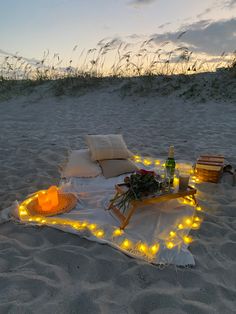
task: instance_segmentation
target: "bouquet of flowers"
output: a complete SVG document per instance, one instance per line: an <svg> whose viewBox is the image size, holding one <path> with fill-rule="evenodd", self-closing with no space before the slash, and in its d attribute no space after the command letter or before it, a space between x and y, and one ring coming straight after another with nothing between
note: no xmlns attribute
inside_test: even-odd
<svg viewBox="0 0 236 314"><path fill-rule="evenodd" d="M149 171L142 169L129 176L125 177L124 182L127 187L127 191L121 194L116 195L113 199L112 202L116 204L119 208L123 209L123 212L128 208L131 201L134 200L140 200L144 197L154 194L161 191L163 182L161 176L157 174L153 171Z"/></svg>

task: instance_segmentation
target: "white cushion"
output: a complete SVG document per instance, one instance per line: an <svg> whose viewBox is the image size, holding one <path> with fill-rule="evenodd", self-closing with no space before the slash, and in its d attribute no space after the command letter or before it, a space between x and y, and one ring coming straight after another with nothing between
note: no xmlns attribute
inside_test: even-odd
<svg viewBox="0 0 236 314"><path fill-rule="evenodd" d="M121 174L134 172L138 170L138 168L131 160L125 159L116 159L111 160L103 160L99 161L99 163L102 169L103 174L105 178L109 178L117 176L120 176Z"/></svg>
<svg viewBox="0 0 236 314"><path fill-rule="evenodd" d="M107 135L87 135L85 138L90 151L91 157L92 160L117 159L126 159L132 156L132 154L128 149L123 139L122 135L118 134L111 134Z"/></svg>
<svg viewBox="0 0 236 314"><path fill-rule="evenodd" d="M80 150L75 150L71 152L68 162L63 172L63 176L68 177L95 177L101 174L102 172L100 167L98 163L91 160L90 154L88 149L82 149Z"/></svg>

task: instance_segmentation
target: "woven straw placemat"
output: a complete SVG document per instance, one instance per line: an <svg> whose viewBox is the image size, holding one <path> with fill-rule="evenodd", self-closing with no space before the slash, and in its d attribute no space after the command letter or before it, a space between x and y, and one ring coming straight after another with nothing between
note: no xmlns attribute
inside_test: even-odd
<svg viewBox="0 0 236 314"><path fill-rule="evenodd" d="M27 206L27 211L28 209L29 214L33 215L52 216L60 214L67 212L71 210L76 206L77 200L77 199L74 194L70 193L58 193L58 199L59 201L58 206L54 207L49 211L43 211L41 207L39 206L37 197L32 200Z"/></svg>

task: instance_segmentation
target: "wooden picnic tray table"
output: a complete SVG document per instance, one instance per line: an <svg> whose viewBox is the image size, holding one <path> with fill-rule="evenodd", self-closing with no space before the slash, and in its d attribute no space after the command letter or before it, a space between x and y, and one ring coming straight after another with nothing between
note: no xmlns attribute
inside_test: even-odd
<svg viewBox="0 0 236 314"><path fill-rule="evenodd" d="M132 216L135 212L137 208L148 205L179 198L183 198L189 196L193 199L194 202L196 206L197 204L195 196L197 192L197 190L190 186L188 186L188 189L184 191L180 191L171 193L167 193L158 195L154 195L147 197L146 197L141 200L133 200L130 202L130 206L127 211L127 215L124 214L126 213L122 213L120 208L119 208L115 205L115 201L111 200L108 209L109 211L110 209L119 220L120 222L120 229L125 229L125 228L128 224ZM115 197L124 193L128 190L126 184L118 184L116 185L115 186L116 192Z"/></svg>

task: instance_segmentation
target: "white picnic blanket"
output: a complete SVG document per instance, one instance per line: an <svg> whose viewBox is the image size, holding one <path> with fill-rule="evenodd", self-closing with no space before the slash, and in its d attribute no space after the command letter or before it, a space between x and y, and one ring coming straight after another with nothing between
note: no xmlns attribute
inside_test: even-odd
<svg viewBox="0 0 236 314"><path fill-rule="evenodd" d="M107 179L101 175L94 178L78 178L72 177L62 181L60 186L63 191L75 193L78 198L77 206L70 212L56 216L53 223L43 220L38 222L34 221L26 221L33 225L38 224L42 224L68 232L90 240L109 245L131 256L145 260L155 264L172 264L184 266L195 264L194 259L183 239L189 233L190 229L186 227L182 230L177 229L180 224L187 219L192 219L195 213L195 207L184 204L181 199L168 201L151 205L137 209L124 231L121 235L115 236L113 232L119 228L120 223L117 219L107 208L110 200L114 195L115 191L115 184L123 182L125 175ZM10 209L10 215L16 217L19 211L17 203ZM1 213L2 219L8 216L9 210ZM81 228L77 228L77 224L86 224L86 227ZM101 236L97 236L97 230L102 231ZM168 247L170 242L173 244L173 248ZM151 254L153 246L156 253ZM58 222L58 216L62 222ZM124 246L125 240L128 245ZM170 233L175 235L170 237Z"/></svg>
<svg viewBox="0 0 236 314"><path fill-rule="evenodd" d="M21 221L24 223L35 225L45 225L62 230L65 232L72 233L90 240L109 245L133 257L143 259L156 264L195 265L194 259L186 244L182 241L183 237L189 233L189 227L179 231L178 225L187 219L192 217L196 214L194 207L184 204L179 200L173 200L138 209L132 217L129 224L122 235L116 236L113 235L114 231L118 229L119 223L116 218L110 212L106 210L109 201L113 196L115 191L114 185L123 181L125 175L114 178L106 179L102 176L94 178L69 178L62 180L61 185L62 190L75 193L78 198L77 206L71 212L56 216L52 224L41 219L39 222L33 221ZM232 187L232 176L225 175L222 180L223 184L214 184L204 183L197 186L198 191L197 197L204 209L206 208L209 216L211 211L229 215L235 217L234 213L236 198L236 192L235 187ZM11 207L0 212L0 223L6 221L19 218L19 206L16 201ZM154 246L159 248L158 252L152 256L139 251L140 244L144 244L144 248L148 250ZM176 237L170 241L175 245L171 250L167 247L171 231L176 233ZM129 241L130 247L126 248L122 245L126 239ZM103 230L102 237L96 236L96 230ZM81 225L86 222L86 228L77 228L78 221ZM59 218L63 221L68 223L56 223ZM91 230L91 225L96 226L95 230ZM142 164L141 167L145 168Z"/></svg>

